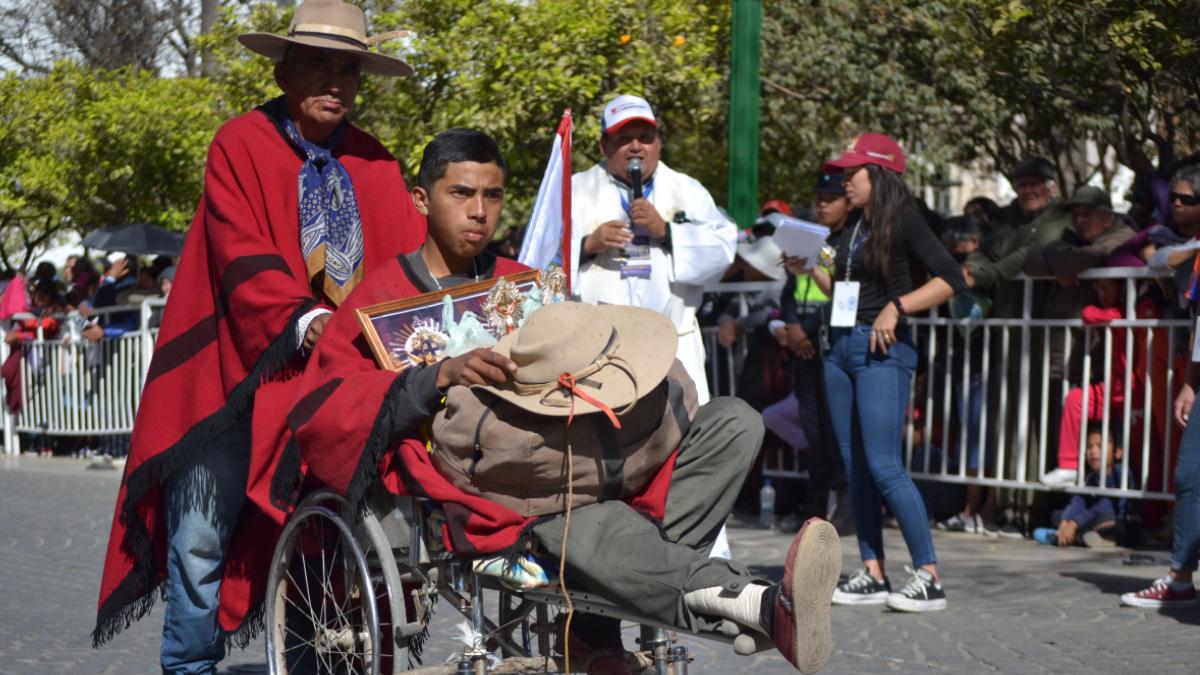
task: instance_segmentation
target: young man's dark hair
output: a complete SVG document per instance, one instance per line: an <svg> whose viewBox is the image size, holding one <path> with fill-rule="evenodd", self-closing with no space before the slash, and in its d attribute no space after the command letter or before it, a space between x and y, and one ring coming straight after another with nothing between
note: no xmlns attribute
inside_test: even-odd
<svg viewBox="0 0 1200 675"><path fill-rule="evenodd" d="M507 177L507 165L496 142L488 135L477 130L464 128L452 128L438 134L424 149L416 183L427 191L431 190L434 183L443 177L449 164L463 162L494 163L498 165Z"/></svg>

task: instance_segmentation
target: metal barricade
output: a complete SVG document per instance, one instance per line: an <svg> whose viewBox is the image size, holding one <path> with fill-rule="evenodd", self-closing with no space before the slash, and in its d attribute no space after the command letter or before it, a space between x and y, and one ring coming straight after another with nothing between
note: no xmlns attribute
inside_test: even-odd
<svg viewBox="0 0 1200 675"><path fill-rule="evenodd" d="M944 316L945 308L911 319L920 359L910 398L910 422L905 432L905 461L914 477L937 482L986 485L1027 490L1064 490L1075 493L1170 500L1172 458L1182 430L1174 423L1171 408L1176 391L1175 364L1187 339L1190 319L1137 318L1135 309L1141 282L1165 275L1145 268L1096 268L1080 275L1080 280L1113 279L1123 284L1122 319L1087 326L1080 317L1047 319L1034 317L1035 291L1039 279L1023 278L1023 309L1021 318L956 319ZM1103 448L1111 436L1123 453L1118 487L1087 486L1086 438L1090 422L1100 422ZM1051 487L1041 482L1042 475L1056 467L1062 412L1068 402L1080 408L1076 479L1073 485ZM718 350L716 327L703 328L713 395L735 395L746 340L728 350ZM766 476L800 477L800 450L795 454L769 453L763 457ZM747 296L780 284L718 284L707 289L711 293L735 293L744 314ZM1109 475L1108 457L1102 451L1099 476ZM1089 421L1089 409L1100 419ZM1101 377L1091 377L1098 366Z"/></svg>
<svg viewBox="0 0 1200 675"><path fill-rule="evenodd" d="M1023 318L955 319L936 315L912 319L921 363L913 383L910 411L919 411L919 424L908 425L905 445L906 461L913 476L929 480L1035 490L1062 489L1072 493L1173 500L1170 477L1173 449L1181 432L1172 419L1173 380L1178 348L1187 341L1190 319L1136 318L1139 281L1163 276L1145 268L1097 268L1079 275L1081 280L1113 279L1123 284L1122 318L1088 326L1082 318L1033 318L1034 290L1039 279L1024 278ZM1066 418L1078 415L1075 482L1067 485L1046 485L1040 479L1055 466ZM1085 450L1089 425L1100 424L1099 476L1108 477L1111 468L1105 449L1110 439L1123 454L1117 486L1087 485L1088 464Z"/></svg>
<svg viewBox="0 0 1200 675"><path fill-rule="evenodd" d="M978 484L1030 490L1051 490L1038 479L1055 465L1063 407L1069 402L1080 409L1077 477L1069 492L1172 500L1171 460L1181 432L1170 413L1176 387L1174 368L1177 354L1185 345L1190 320L1137 318L1135 313L1139 282L1159 275L1144 268L1100 268L1079 275L1083 280L1116 279L1124 285L1123 318L1100 325L1086 325L1081 318L1045 319L1033 317L1035 279L1024 279L1024 309L1022 318L954 319L936 313L911 319L921 363L914 381L909 418L919 420L906 428L905 459L913 476L937 482ZM3 409L3 439L6 452L17 453L17 432L72 436L130 433L157 332L147 328L152 311L165 301L153 298L137 306L107 308L101 312L139 311L140 329L92 344L70 332L54 340L36 340L22 344L21 389L25 409L16 416ZM1124 453L1118 487L1086 486L1086 441L1090 410L1102 425L1102 447L1112 435ZM737 378L748 349L744 337L730 349L719 349L715 326L701 330L709 356L708 371L714 395L737 395ZM708 291L735 294L733 300L744 315L754 294L781 290L780 283L717 284ZM800 451L764 457L766 475L800 477ZM1108 456L1101 452L1100 475L1108 475ZM0 327L0 360L9 350ZM1092 380L1093 365L1101 365L1100 376Z"/></svg>
<svg viewBox="0 0 1200 675"><path fill-rule="evenodd" d="M157 332L148 326L154 310L165 305L165 299L153 298L136 305L107 307L93 311L90 316L101 316L134 311L139 316L138 329L92 342L82 337L83 321L75 312L63 318L58 337L46 340L39 330L37 339L10 346L21 350L19 378L22 410L15 414L3 405L3 437L5 453L19 453L18 433L57 436L99 436L131 433L141 392ZM7 332L0 328L0 359L8 358L10 345L3 340Z"/></svg>

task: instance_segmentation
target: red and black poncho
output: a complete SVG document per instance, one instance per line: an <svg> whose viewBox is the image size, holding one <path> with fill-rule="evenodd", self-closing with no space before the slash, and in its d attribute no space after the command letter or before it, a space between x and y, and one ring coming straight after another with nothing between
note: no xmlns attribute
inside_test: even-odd
<svg viewBox="0 0 1200 675"><path fill-rule="evenodd" d="M228 122L219 129L209 150L203 194L186 242L149 370L133 432L132 444L116 506L101 588L93 643L99 645L149 611L165 580L166 540L162 485L164 479L210 449L210 439L249 411L261 383L295 377L303 363L297 353L296 319L316 306L333 304L313 294L299 246L297 178L301 160L262 108ZM415 210L397 162L374 138L351 125L333 152L352 178L363 224L365 273L394 258L400 251L414 249L425 237L424 219ZM224 612L227 601L245 608L255 600L236 597L222 589L222 629L248 641L252 629L244 611ZM270 559L271 545L263 544L227 557L224 587L233 575L256 568L235 556ZM254 457L249 485L255 483L254 467L273 465L274 458ZM261 503L248 498L241 519L250 519Z"/></svg>

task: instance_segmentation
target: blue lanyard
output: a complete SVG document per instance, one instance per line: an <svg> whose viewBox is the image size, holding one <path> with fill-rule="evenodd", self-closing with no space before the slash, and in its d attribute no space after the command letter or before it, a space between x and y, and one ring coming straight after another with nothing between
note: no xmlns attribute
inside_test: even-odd
<svg viewBox="0 0 1200 675"><path fill-rule="evenodd" d="M644 184L643 191L643 198L648 199L652 193L654 180L652 178ZM623 192L619 191L622 207L624 211L627 215L630 215L631 204L626 198Z"/></svg>

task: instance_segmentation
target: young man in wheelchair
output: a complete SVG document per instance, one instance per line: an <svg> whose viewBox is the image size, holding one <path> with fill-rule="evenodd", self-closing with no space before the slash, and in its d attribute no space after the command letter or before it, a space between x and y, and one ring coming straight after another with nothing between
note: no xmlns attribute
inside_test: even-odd
<svg viewBox="0 0 1200 675"><path fill-rule="evenodd" d="M676 358L677 332L669 319L646 309L565 302L546 305L495 346L397 374L377 369L359 328L354 308L441 288L453 281L515 272L519 264L481 254L498 220L503 196L504 163L490 137L454 129L439 136L426 148L413 196L418 209L428 217L429 236L421 249L368 277L334 315L307 366L279 441L285 448L272 496L283 503L294 499L302 476L309 486L331 486L357 506L377 481L393 492L431 499L447 514L442 536L448 549L468 559L523 556L532 547L546 569L564 569L568 582L655 621L694 631L712 629L724 620L773 643L796 668L809 673L822 667L831 650L829 603L840 570L841 550L833 527L815 519L803 527L788 552L783 582L775 585L750 574L743 564L707 556L759 449L763 431L760 415L738 399L720 398L697 408L695 386ZM581 615L569 637L572 654L592 673L628 673L616 619Z"/></svg>

